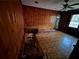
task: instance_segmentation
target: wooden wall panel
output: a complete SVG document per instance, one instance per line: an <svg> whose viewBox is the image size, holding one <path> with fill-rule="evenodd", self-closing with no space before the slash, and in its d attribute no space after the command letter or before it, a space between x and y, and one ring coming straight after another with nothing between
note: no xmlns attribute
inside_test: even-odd
<svg viewBox="0 0 79 59"><path fill-rule="evenodd" d="M58 12L44 9L32 7L31 6L27 6L23 5L23 11L25 24L26 27L32 27L30 26L35 27L45 29L49 28L53 28L54 27L54 23L51 23L51 19L52 16L54 16L58 15ZM52 18L53 20L57 20L54 18Z"/></svg>
<svg viewBox="0 0 79 59"><path fill-rule="evenodd" d="M59 30L65 32L74 36L79 37L78 34L79 36L79 30L78 32L79 28L76 29L76 28L69 27L69 25L71 18L73 14L79 14L79 9L76 10L73 10L65 12L62 12L60 13L61 17L59 26Z"/></svg>
<svg viewBox="0 0 79 59"><path fill-rule="evenodd" d="M0 1L0 59L18 59L18 55L21 47L21 43L23 39L24 31L24 27L23 23L24 25L23 20L22 7L20 2L15 0L13 1L5 0L7 1Z"/></svg>
<svg viewBox="0 0 79 59"><path fill-rule="evenodd" d="M70 17L70 13L66 12L62 12L61 15L60 24L60 28L58 29L65 31L66 31L67 24Z"/></svg>

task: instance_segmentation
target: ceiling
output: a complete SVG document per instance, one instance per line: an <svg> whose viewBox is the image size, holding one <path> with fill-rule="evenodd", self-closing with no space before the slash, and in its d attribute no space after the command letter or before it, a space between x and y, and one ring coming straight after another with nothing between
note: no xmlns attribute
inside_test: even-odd
<svg viewBox="0 0 79 59"><path fill-rule="evenodd" d="M23 5L26 5L36 7L48 9L52 10L61 11L62 7L63 8L62 4L64 4L64 0L25 0L21 0ZM68 4L72 4L77 3L79 2L79 0L69 0ZM79 5L73 6L75 8L73 9L78 9L79 7ZM39 2L37 3L35 3L35 1ZM66 9L69 10L71 9Z"/></svg>

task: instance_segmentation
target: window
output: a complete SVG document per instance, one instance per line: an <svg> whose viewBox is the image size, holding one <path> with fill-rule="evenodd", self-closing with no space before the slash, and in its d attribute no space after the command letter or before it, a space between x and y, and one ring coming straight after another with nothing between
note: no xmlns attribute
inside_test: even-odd
<svg viewBox="0 0 79 59"><path fill-rule="evenodd" d="M79 24L79 14L74 14L76 15L73 15L69 24L69 27L76 28L78 28Z"/></svg>
<svg viewBox="0 0 79 59"><path fill-rule="evenodd" d="M58 29L59 27L60 15L57 15L56 18L55 25L55 29Z"/></svg>

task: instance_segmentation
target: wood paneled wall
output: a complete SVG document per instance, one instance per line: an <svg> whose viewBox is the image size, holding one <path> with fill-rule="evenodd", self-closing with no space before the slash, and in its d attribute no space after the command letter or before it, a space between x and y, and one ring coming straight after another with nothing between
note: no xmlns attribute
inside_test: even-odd
<svg viewBox="0 0 79 59"><path fill-rule="evenodd" d="M13 0L7 0L3 1L0 1L0 59L18 59L18 55L21 47L21 43L23 39L24 31L24 26L23 23L24 25L23 20L22 7L20 1L18 0L17 1L15 0L11 1Z"/></svg>
<svg viewBox="0 0 79 59"><path fill-rule="evenodd" d="M60 24L59 29L65 31L66 31L66 27L69 25L67 25L69 21L71 16L70 17L71 14L67 12L63 12L59 13L61 14Z"/></svg>
<svg viewBox="0 0 79 59"><path fill-rule="evenodd" d="M55 16L58 15L58 12L50 10L38 8L33 7L29 6L27 6L23 5L23 13L24 15L25 27L36 27L40 29L47 29L55 27L54 26L55 21L55 19L56 21ZM52 20L51 21L51 19L52 19Z"/></svg>
<svg viewBox="0 0 79 59"><path fill-rule="evenodd" d="M62 12L60 13L61 17L60 21L59 30L65 32L74 36L79 37L78 34L79 36L79 28L75 28L69 27L69 25L72 15L77 14L79 14L79 9L75 10L73 10L65 12Z"/></svg>

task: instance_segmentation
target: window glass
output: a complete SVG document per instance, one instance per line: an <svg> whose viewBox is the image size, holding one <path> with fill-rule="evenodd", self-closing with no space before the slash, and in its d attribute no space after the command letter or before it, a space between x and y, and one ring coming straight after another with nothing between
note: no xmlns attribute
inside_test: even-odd
<svg viewBox="0 0 79 59"><path fill-rule="evenodd" d="M79 14L75 14L77 15L73 15L69 24L69 27L78 28L79 24Z"/></svg>

